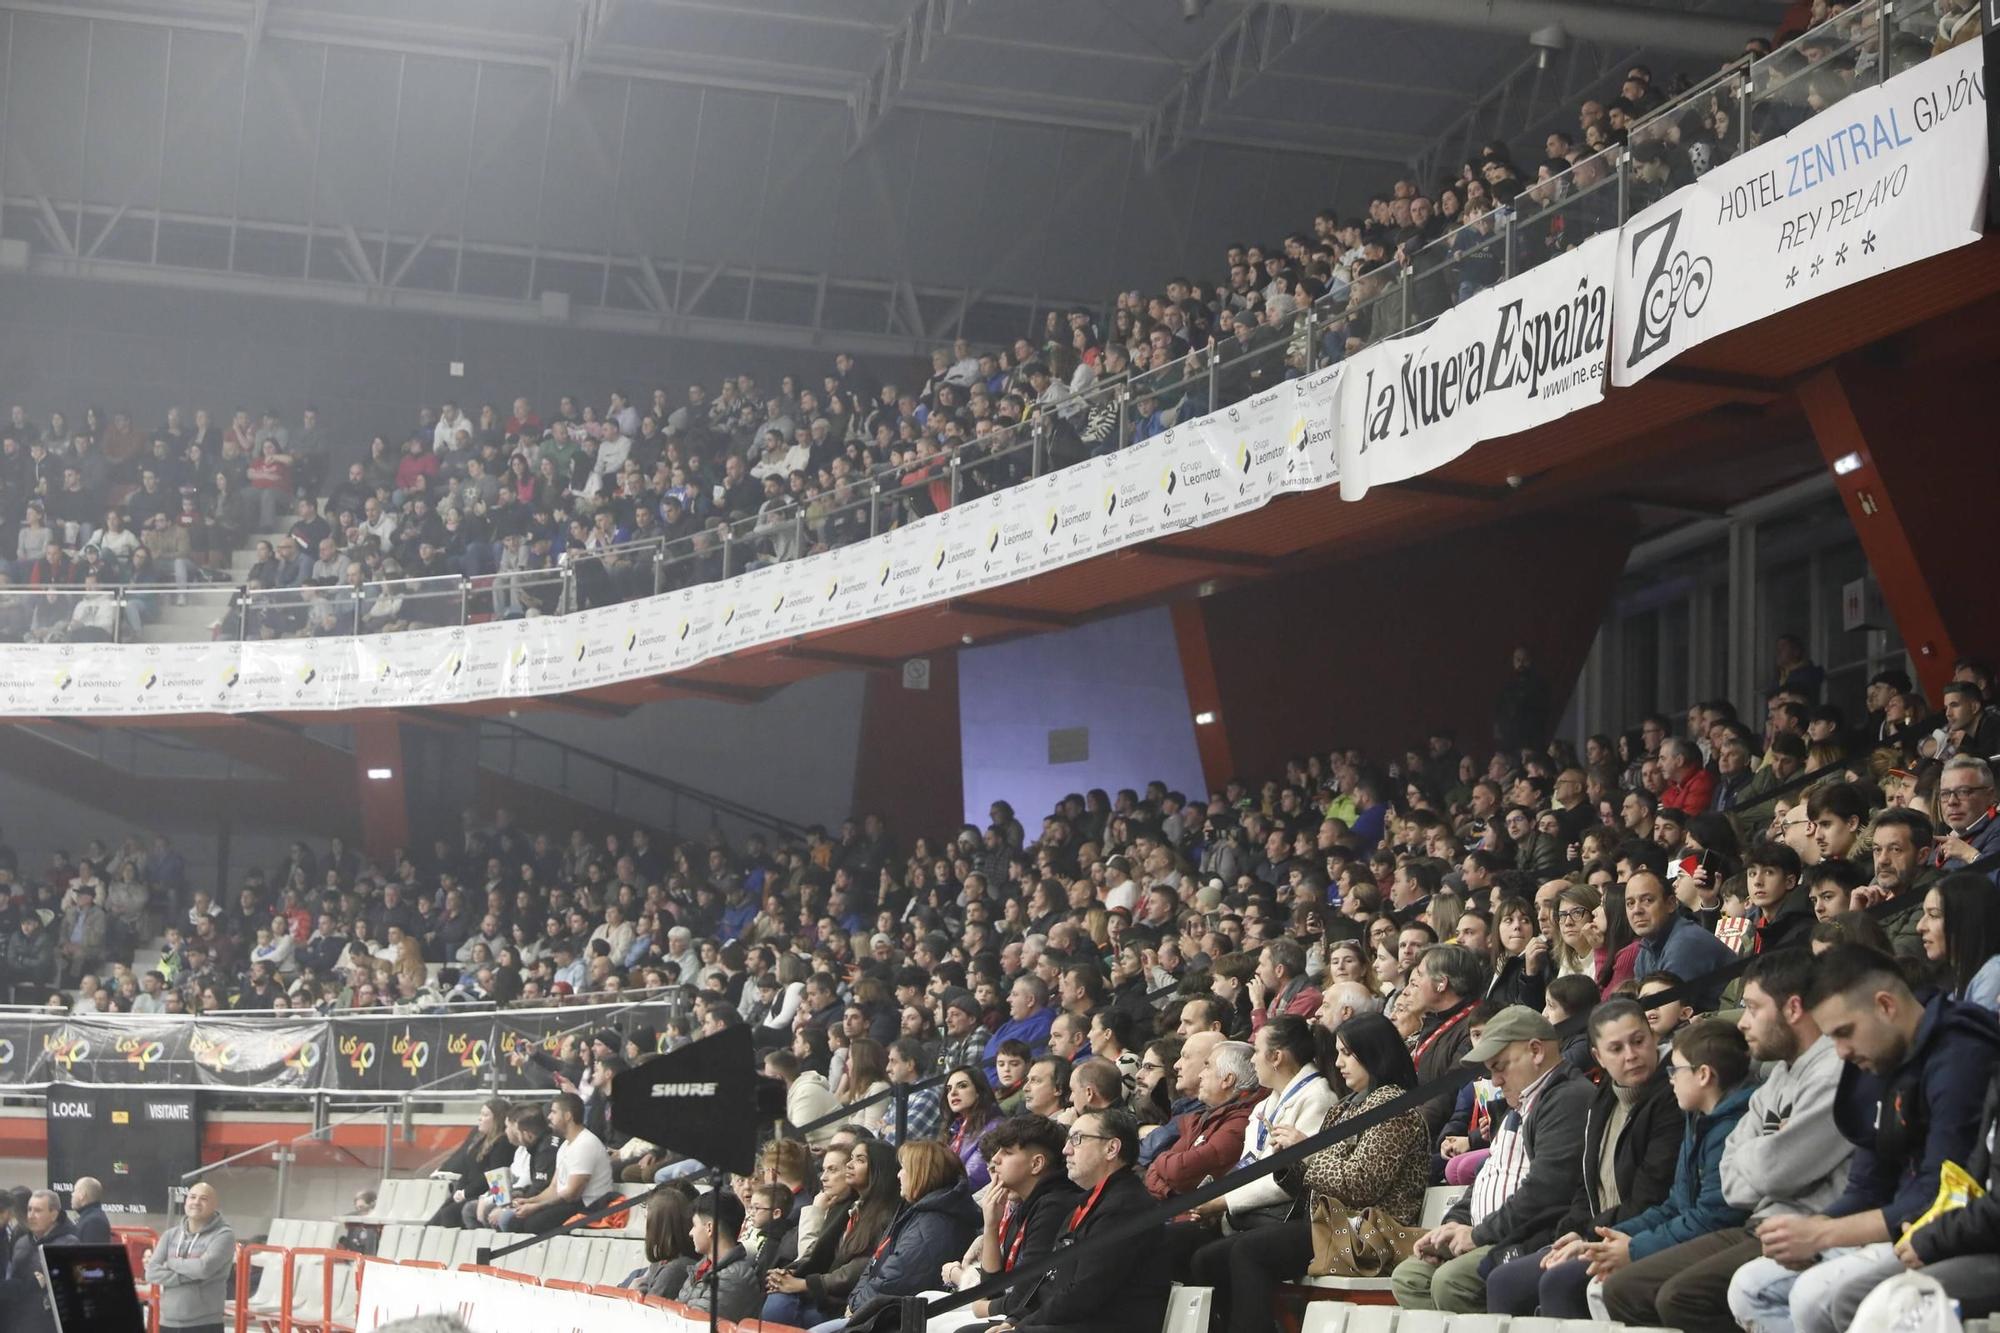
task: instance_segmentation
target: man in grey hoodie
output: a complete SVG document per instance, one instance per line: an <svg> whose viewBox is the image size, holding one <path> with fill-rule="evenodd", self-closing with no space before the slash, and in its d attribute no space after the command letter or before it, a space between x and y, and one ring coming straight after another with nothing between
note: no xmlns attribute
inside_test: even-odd
<svg viewBox="0 0 2000 1333"><path fill-rule="evenodd" d="M1611 1276L1602 1290L1607 1311L1621 1323L1674 1326L1688 1333L1733 1333L1738 1327L1727 1302L1730 1279L1739 1268L1763 1253L1755 1232L1762 1220L1775 1216L1816 1214L1844 1188L1853 1146L1837 1129L1832 1111L1843 1065L1830 1038L1821 1034L1802 998L1812 975L1812 956L1805 948L1789 948L1756 957L1744 973L1740 1027L1754 1059L1769 1063L1769 1071L1725 1145L1719 1170L1727 1203L1751 1211L1747 1225L1707 1234L1635 1262Z"/></svg>
<svg viewBox="0 0 2000 1333"><path fill-rule="evenodd" d="M178 1333L222 1333L225 1303L234 1271L236 1240L230 1225L220 1216L218 1195L213 1186L203 1181L190 1189L184 1201L184 1220L171 1227L146 1257L144 1279L159 1286L161 1294L160 1328Z"/></svg>

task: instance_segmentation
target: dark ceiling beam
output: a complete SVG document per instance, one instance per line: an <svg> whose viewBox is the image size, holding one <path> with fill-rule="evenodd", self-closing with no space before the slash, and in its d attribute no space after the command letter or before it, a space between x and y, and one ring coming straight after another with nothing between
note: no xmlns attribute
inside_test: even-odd
<svg viewBox="0 0 2000 1333"><path fill-rule="evenodd" d="M1515 488L1490 486L1471 483L1456 482L1431 475L1391 483L1395 488L1409 493L1481 503L1496 503L1506 500L1516 493Z"/></svg>
<svg viewBox="0 0 2000 1333"><path fill-rule="evenodd" d="M1662 378L1668 382L1772 398L1784 396L1792 392L1795 381L1789 378L1778 379L1686 365L1670 364L1654 372L1653 378Z"/></svg>
<svg viewBox="0 0 2000 1333"><path fill-rule="evenodd" d="M1236 15L1215 42L1171 89L1146 113L1138 132L1142 161L1147 172L1152 173L1191 142L1205 137L1211 122L1255 80L1297 46L1325 18L1298 5L1267 0L1255 0Z"/></svg>
<svg viewBox="0 0 2000 1333"><path fill-rule="evenodd" d="M1055 628L1069 628L1079 623L1079 619L1072 615L1032 608L1001 604L983 603L966 599L956 599L946 603L942 609L946 613Z"/></svg>
<svg viewBox="0 0 2000 1333"><path fill-rule="evenodd" d="M1294 0L1299 7L1330 14L1454 28L1470 32L1526 38L1546 29L1559 28L1567 35L1613 45L1642 46L1719 55L1739 54L1746 38L1768 30L1769 21L1743 20L1693 12L1602 0L1442 0Z"/></svg>
<svg viewBox="0 0 2000 1333"><path fill-rule="evenodd" d="M902 658L890 659L797 645L786 645L776 650L778 656L800 661L815 662L837 666L870 670L901 670Z"/></svg>
<svg viewBox="0 0 2000 1333"><path fill-rule="evenodd" d="M1222 568L1267 571L1273 569L1276 563L1272 558L1255 554L1210 547L1174 544L1158 542L1133 548L1117 553L1124 556L1160 559L1179 562L1204 564Z"/></svg>

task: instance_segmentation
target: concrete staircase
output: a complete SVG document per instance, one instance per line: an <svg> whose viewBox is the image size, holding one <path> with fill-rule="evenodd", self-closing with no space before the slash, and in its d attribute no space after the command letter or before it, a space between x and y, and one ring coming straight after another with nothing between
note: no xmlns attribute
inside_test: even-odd
<svg viewBox="0 0 2000 1333"><path fill-rule="evenodd" d="M186 595L187 605L178 605L176 593L158 593L149 619L141 628L137 641L146 643L205 642L226 634L235 590L243 584L255 562L257 541L269 541L275 546L282 533L263 533L250 536L242 547L232 552L227 579L192 587Z"/></svg>

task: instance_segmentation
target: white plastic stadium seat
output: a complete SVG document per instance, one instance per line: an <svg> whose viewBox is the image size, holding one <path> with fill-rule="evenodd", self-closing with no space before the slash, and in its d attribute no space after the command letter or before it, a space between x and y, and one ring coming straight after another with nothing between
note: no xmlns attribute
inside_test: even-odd
<svg viewBox="0 0 2000 1333"><path fill-rule="evenodd" d="M377 1251L378 1256L387 1259L398 1260L417 1257L417 1248L421 1241L421 1229L399 1224L391 1224L383 1228Z"/></svg>
<svg viewBox="0 0 2000 1333"><path fill-rule="evenodd" d="M1481 1314L1458 1314L1451 1317L1449 1326L1450 1333L1504 1333L1509 1318L1503 1315Z"/></svg>
<svg viewBox="0 0 2000 1333"><path fill-rule="evenodd" d="M1299 1333L1346 1333L1350 1312L1358 1308L1346 1302L1322 1300L1308 1303L1305 1307Z"/></svg>
<svg viewBox="0 0 2000 1333"><path fill-rule="evenodd" d="M1453 1186L1431 1187L1426 1190L1419 1224L1426 1229L1434 1228L1444 1220L1444 1216L1465 1192L1465 1187Z"/></svg>
<svg viewBox="0 0 2000 1333"><path fill-rule="evenodd" d="M416 1258L428 1262L447 1263L459 1237L459 1231L451 1228L426 1226L422 1228Z"/></svg>
<svg viewBox="0 0 2000 1333"><path fill-rule="evenodd" d="M1330 1276L1301 1278L1300 1285L1344 1292L1388 1292L1393 1290L1392 1278L1385 1276L1373 1278L1357 1278Z"/></svg>
<svg viewBox="0 0 2000 1333"><path fill-rule="evenodd" d="M1214 1293L1212 1288L1175 1285L1170 1295L1161 1333L1204 1333L1208 1330Z"/></svg>
<svg viewBox="0 0 2000 1333"><path fill-rule="evenodd" d="M1509 1333L1611 1333L1620 1326L1606 1321L1565 1319L1537 1316L1512 1318L1508 1326Z"/></svg>
<svg viewBox="0 0 2000 1333"><path fill-rule="evenodd" d="M1393 1306L1357 1305L1350 1308L1344 1333L1398 1333L1398 1316L1404 1312Z"/></svg>
<svg viewBox="0 0 2000 1333"><path fill-rule="evenodd" d="M1453 1317L1442 1311L1404 1310L1398 1323L1397 1333L1446 1333Z"/></svg>

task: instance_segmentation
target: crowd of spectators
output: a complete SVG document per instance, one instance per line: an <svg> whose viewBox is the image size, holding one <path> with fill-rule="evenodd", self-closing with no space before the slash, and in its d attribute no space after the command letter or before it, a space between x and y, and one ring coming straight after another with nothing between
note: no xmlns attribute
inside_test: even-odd
<svg viewBox="0 0 2000 1333"><path fill-rule="evenodd" d="M1727 70L1752 71L1739 80L1658 85L1643 63L1624 69L1616 93L1582 101L1574 129L1556 129L1527 153L1496 139L1436 183L1403 177L1348 217L1328 208L1280 241L1229 245L1214 278L1171 277L1157 292L1121 291L1107 311L1051 310L1037 330L1005 347L940 347L926 372L882 376L843 354L821 372L612 393L605 402L443 404L422 409L407 430L362 439L316 412L173 410L151 424L94 406L33 417L17 403L0 429L0 558L0 641L98 641L134 636L210 581L256 593L239 607L219 602L210 632L223 637L276 638L395 631L480 618L544 615L697 583L850 543L1047 469L1110 451L1364 347L1617 223L1616 155L1629 149L1627 206L1638 206L1832 102L1892 60L1896 68L1978 32L1977 7L1964 0L1896 7L1888 27L1842 0L1811 0L1789 22L1810 34L1772 57L1770 40L1754 36Z"/></svg>
<svg viewBox="0 0 2000 1333"><path fill-rule="evenodd" d="M1403 1109L1286 1170L1245 1180L1089 1275L1017 1287L988 1312L1017 1326L1157 1327L1169 1275L1216 1289L1218 1328L1268 1329L1279 1284L1351 1262L1312 1220L1360 1219L1389 1237L1395 1296L1408 1307L1605 1317L1685 1328L1840 1329L1876 1281L1911 1266L1934 1275L1970 1314L1993 1310L1991 1201L1933 1215L1945 1160L1988 1178L2000 1052L2000 838L1988 667L1961 661L1936 713L1901 671L1879 673L1857 718L1820 701L1825 674L1787 637L1755 715L1714 699L1574 748L1547 736L1545 694L1524 654L1495 711L1509 748L1473 755L1439 732L1399 756L1305 753L1279 773L1192 800L1164 786L1071 795L1030 828L1001 800L985 825L901 840L875 815L802 838L696 843L523 829L502 810L378 868L338 840L247 876L227 905L188 884L168 843L96 845L28 876L2 847L9 965L49 934L78 1010L151 1012L573 1001L645 988L692 988L687 1029L606 1028L559 1051L555 1103L489 1107L460 1155L461 1190L434 1221L539 1231L616 1192L666 1181L685 1205L651 1213L647 1288L811 1328L867 1320L892 1299L1043 1263L1056 1249L1387 1104ZM771 1141L759 1172L701 1196L702 1165L621 1133L608 1112L610 1080L656 1051L742 1024L803 1135ZM141 976L88 950L103 898L142 935L166 925L166 958ZM1414 1230L1428 1185L1467 1187L1443 1223ZM1405 1098L1469 1061L1486 1074L1460 1091Z"/></svg>

